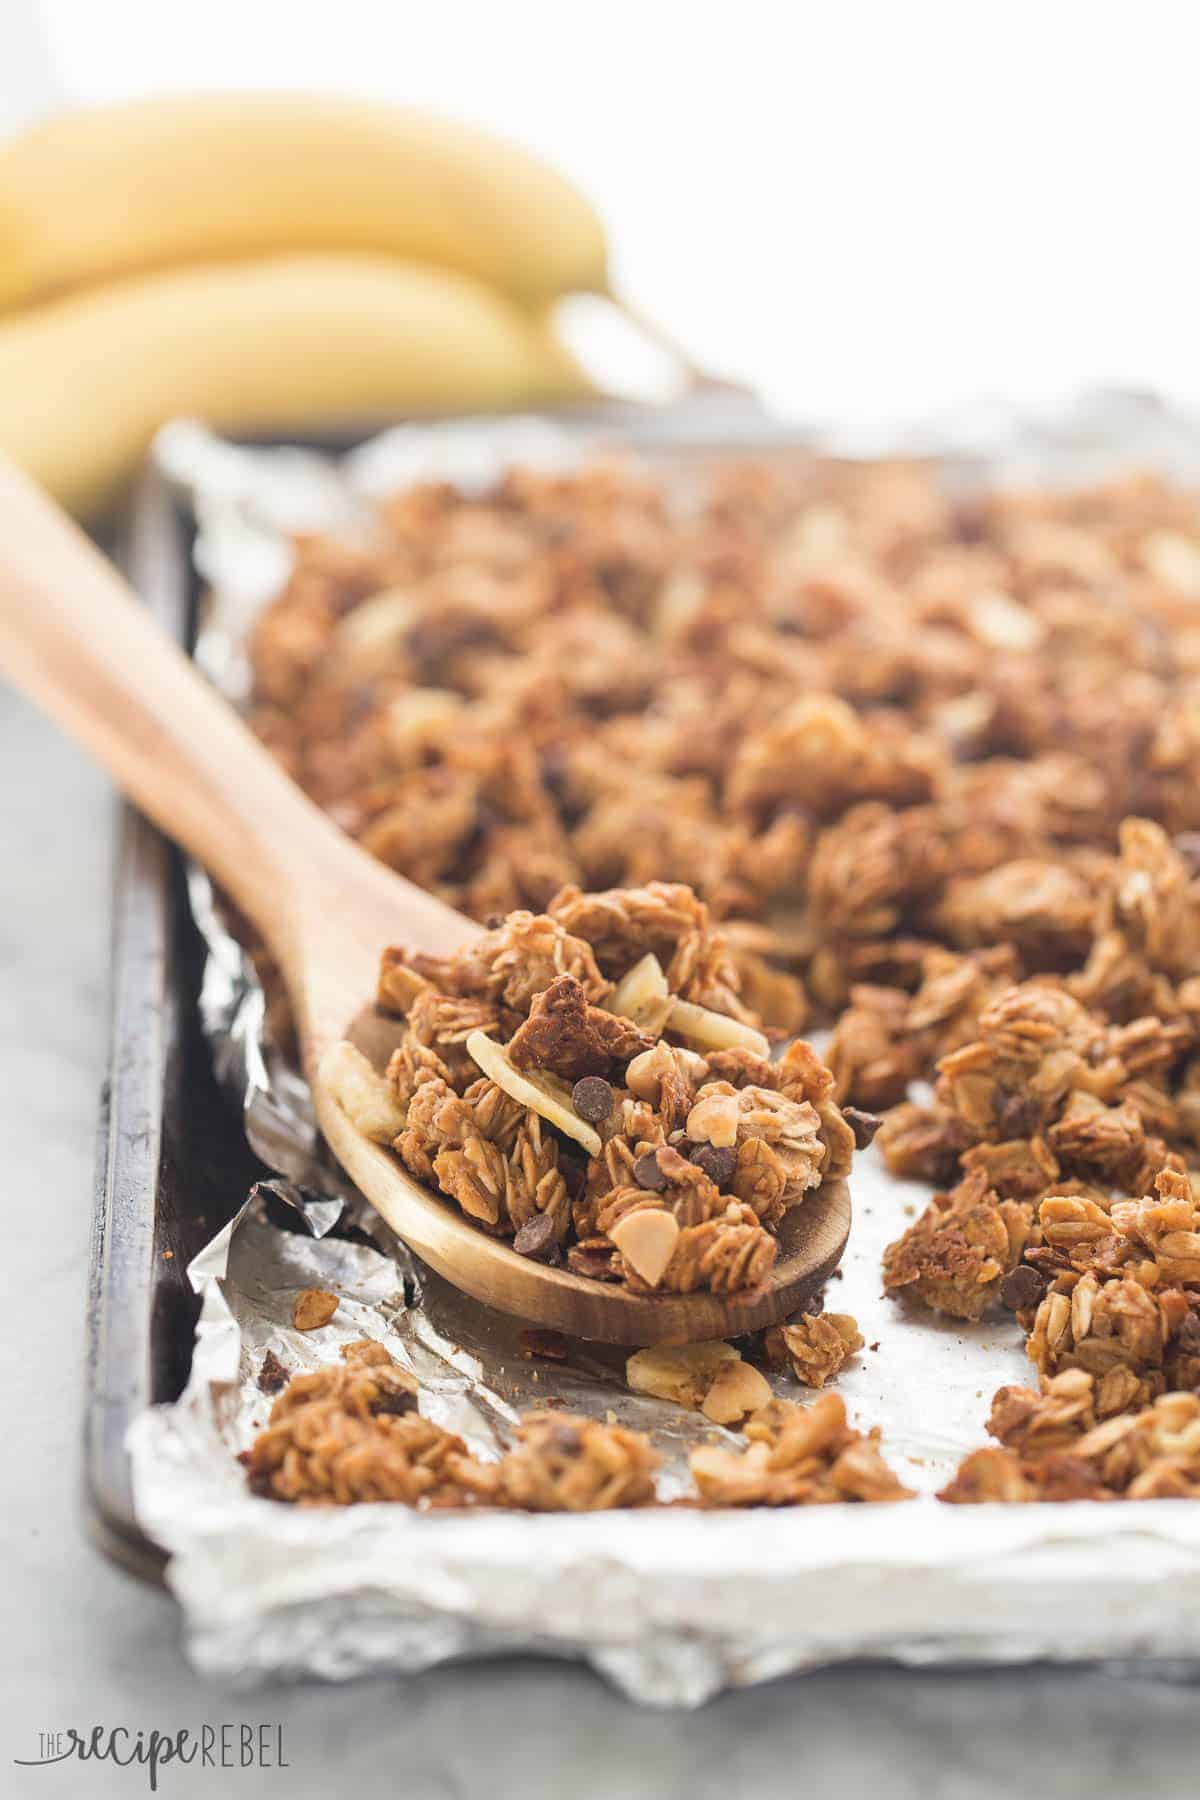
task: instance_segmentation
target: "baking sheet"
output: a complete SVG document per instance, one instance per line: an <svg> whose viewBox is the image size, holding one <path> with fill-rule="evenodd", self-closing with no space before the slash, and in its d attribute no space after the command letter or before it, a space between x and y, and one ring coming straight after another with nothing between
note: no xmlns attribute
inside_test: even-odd
<svg viewBox="0 0 1200 1800"><path fill-rule="evenodd" d="M640 1702L680 1706L797 1668L864 1655L918 1661L1200 1657L1200 1508L1177 1503L946 1508L931 1497L965 1450L983 1441L990 1396L1000 1383L1032 1379L1017 1325L1006 1315L972 1328L881 1298L879 1255L929 1197L927 1187L890 1178L873 1151L857 1157L851 1183L856 1215L846 1259L825 1303L857 1316L868 1347L838 1377L853 1423L884 1426L884 1452L921 1499L902 1507L832 1507L720 1514L684 1511L562 1516L416 1514L392 1505L308 1512L250 1496L235 1458L269 1410L255 1378L268 1347L292 1370L334 1360L341 1342L377 1336L422 1380L422 1412L462 1434L481 1455L497 1454L521 1411L551 1402L652 1430L665 1455L663 1498L683 1488L688 1449L719 1434L699 1416L624 1392L619 1354L578 1345L565 1364L525 1356L517 1323L488 1313L419 1266L349 1190L318 1145L303 1083L264 1036L262 996L246 958L225 929L203 874L192 871L190 897L210 950L200 1005L222 1078L241 1104L253 1149L289 1179L257 1194L191 1268L203 1305L191 1378L181 1401L136 1420L129 1439L138 1517L171 1555L168 1579L183 1604L189 1644L198 1665L227 1679L421 1668L451 1657L523 1649L585 1658ZM373 493L429 476L483 488L512 460L564 466L588 451L588 435L528 420L407 428L338 465L305 452L242 451L184 423L162 435L160 463L192 496L199 525L197 564L215 595L196 655L234 701L245 696L245 624L286 575L289 528L352 525ZM1120 459L1200 472L1200 430L1140 396L1098 396L1046 424L1000 416L910 436L904 448L939 453L957 480L997 471L1023 480L1091 478ZM345 1296L332 1324L317 1333L295 1333L289 1319L296 1290L318 1284ZM378 1250L327 1235L338 1217L369 1228ZM777 1392L807 1397L782 1376ZM269 1221L283 1207L293 1229Z"/></svg>

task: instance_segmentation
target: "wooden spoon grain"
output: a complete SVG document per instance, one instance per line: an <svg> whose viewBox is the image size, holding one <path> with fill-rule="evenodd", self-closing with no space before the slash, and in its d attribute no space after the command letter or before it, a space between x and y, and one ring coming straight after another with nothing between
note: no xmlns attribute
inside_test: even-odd
<svg viewBox="0 0 1200 1800"><path fill-rule="evenodd" d="M308 800L178 648L160 632L119 574L79 530L22 474L0 463L0 670L89 750L127 794L160 828L201 862L261 934L278 964L289 994L318 1121L333 1153L383 1218L438 1273L485 1304L580 1338L624 1344L678 1343L739 1335L778 1321L804 1305L837 1265L849 1234L850 1202L845 1182L829 1182L785 1219L779 1258L768 1284L746 1296L641 1296L531 1261L472 1225L455 1207L411 1179L395 1155L362 1137L317 1074L323 1051L346 1034L374 989L380 950L398 941L441 955L456 949L480 928L367 855Z"/></svg>

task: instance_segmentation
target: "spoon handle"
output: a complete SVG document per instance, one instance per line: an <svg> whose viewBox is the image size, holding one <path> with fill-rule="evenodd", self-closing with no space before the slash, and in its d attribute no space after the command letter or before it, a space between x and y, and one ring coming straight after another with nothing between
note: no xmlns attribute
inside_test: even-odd
<svg viewBox="0 0 1200 1800"><path fill-rule="evenodd" d="M0 462L0 671L90 752L128 796L167 833L199 859L260 929L269 923L269 896L299 854L319 852L341 835L304 795L153 620L112 564L34 483L12 466Z"/></svg>

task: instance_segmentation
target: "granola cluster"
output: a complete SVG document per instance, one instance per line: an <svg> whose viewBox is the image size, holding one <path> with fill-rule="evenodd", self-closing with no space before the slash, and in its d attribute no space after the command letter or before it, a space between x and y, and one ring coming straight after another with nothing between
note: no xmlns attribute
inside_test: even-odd
<svg viewBox="0 0 1200 1800"><path fill-rule="evenodd" d="M269 1423L242 1458L250 1488L258 1496L306 1506L392 1501L424 1509L488 1506L535 1512L586 1512L657 1504L654 1477L661 1460L645 1433L552 1410L525 1415L513 1446L493 1463L472 1456L463 1440L418 1414L418 1384L377 1341L363 1340L343 1346L341 1364L291 1378L272 1406ZM866 1501L910 1498L882 1458L876 1433L865 1436L849 1428L841 1401L829 1394L808 1408L770 1399L753 1412L744 1429L750 1446L743 1452L704 1447L693 1453L692 1466L699 1506L808 1504L843 1499Z"/></svg>
<svg viewBox="0 0 1200 1800"><path fill-rule="evenodd" d="M842 1398L830 1392L806 1407L775 1399L743 1427L749 1446L744 1452L705 1445L692 1452L690 1469L704 1504L717 1507L810 1505L843 1501L892 1502L913 1499L913 1492L902 1485L881 1454L877 1430L865 1435L849 1427Z"/></svg>
<svg viewBox="0 0 1200 1800"><path fill-rule="evenodd" d="M742 1292L760 1286L775 1263L780 1221L823 1182L846 1175L856 1144L855 1130L833 1099L833 1076L804 1040L794 1040L778 1061L745 1002L724 935L689 887L652 882L645 887L588 894L564 887L541 914L515 912L449 958L390 948L383 955L377 1002L406 1027L383 1080L350 1044L339 1045L324 1069L325 1078L361 1130L394 1148L410 1171L451 1199L482 1229L510 1240L517 1252L643 1293Z"/></svg>
<svg viewBox="0 0 1200 1800"><path fill-rule="evenodd" d="M866 1043L878 1070L883 1036L889 1063L934 1081L929 1101L901 1101L890 1109L878 1135L885 1162L897 1173L950 1185L888 1251L883 1271L888 1291L906 1289L936 1309L975 1319L996 1299L1023 1259L1033 1271L1047 1266L1071 1233L1065 1219L1086 1215L1096 1236L1110 1238L1109 1209L1168 1180L1180 1195L1191 1194L1187 1171L1197 1152L1195 1094L1199 1071L1200 888L1186 854L1149 820L1129 819L1120 826L1117 851L1098 886L1092 937L1077 969L1011 982L1014 947L962 956L938 952L907 1007L895 993L882 1003L861 991L834 1037L849 1023L849 1042L829 1052L836 1073L856 1043ZM1052 1337L1060 1341L1064 1326L1056 1316ZM853 1069L840 1085L854 1089Z"/></svg>
<svg viewBox="0 0 1200 1800"><path fill-rule="evenodd" d="M1120 821L1153 818L1176 840L1200 829L1200 727L1195 716L1200 510L1194 497L1148 475L1081 493L992 493L956 499L923 467L782 458L697 470L599 460L569 473L512 472L483 494L427 484L384 503L356 541L302 537L288 584L258 621L251 646L254 726L307 791L374 854L474 917L545 908L560 888L638 887L654 879L685 882L728 922L748 1002L785 1031L799 1029L806 1007L834 1016L861 985L914 994L930 951L1012 946L1023 975L1069 972L1089 961L1089 991L1143 1004L1157 973L1185 972L1190 925L1164 917L1179 895L1111 893L1108 876Z"/></svg>
<svg viewBox="0 0 1200 1800"><path fill-rule="evenodd" d="M645 1436L563 1413L532 1413L521 1424L516 1445L498 1463L486 1464L471 1455L462 1438L423 1418L418 1411L418 1384L377 1341L363 1340L342 1347L343 1364L292 1378L272 1406L269 1423L243 1457L251 1490L264 1497L308 1506L390 1501L425 1508L461 1507L482 1503L531 1511L588 1511L646 1504L654 1499L653 1475L659 1460Z"/></svg>
<svg viewBox="0 0 1200 1800"><path fill-rule="evenodd" d="M1139 1493L1151 1450L1200 1379L1200 1280L1190 1170L1200 1155L1200 496L1146 474L1079 491L951 493L925 468L791 457L654 471L611 460L552 475L515 471L481 495L426 485L386 503L356 543L301 539L289 584L259 621L252 646L255 728L306 790L373 854L490 926L471 954L436 966L396 951L384 962L379 1003L408 1024L386 1084L342 1053L345 1103L420 1176L519 1249L643 1291L752 1287L770 1268L780 1218L878 1131L886 1166L936 1191L884 1258L887 1291L969 1322L1002 1303L1016 1314L1043 1387L1087 1377L1092 1432L1134 1419L1145 1466L1127 1479L1083 1455L1105 1491ZM772 1336L767 1359L817 1386L851 1353L857 1328L813 1315ZM833 1028L822 1063L802 1044L772 1062L763 1032L790 1036L810 1025Z"/></svg>
<svg viewBox="0 0 1200 1800"><path fill-rule="evenodd" d="M1173 1498L1200 1498L1200 1398L1195 1391L1171 1391L1141 1409L1104 1419L1097 1412L1094 1377L1079 1369L1052 1377L1040 1393L1020 1387L1002 1387L995 1396L988 1428L999 1444L970 1453L939 1497L946 1502L961 1503Z"/></svg>
<svg viewBox="0 0 1200 1800"><path fill-rule="evenodd" d="M250 1488L260 1495L299 1504L347 1504L355 1500L396 1501L411 1505L440 1503L447 1495L457 1499L450 1462L466 1445L420 1417L417 1411L417 1384L378 1344L366 1340L344 1347L344 1364L293 1377L272 1405L269 1426L259 1434L244 1458Z"/></svg>

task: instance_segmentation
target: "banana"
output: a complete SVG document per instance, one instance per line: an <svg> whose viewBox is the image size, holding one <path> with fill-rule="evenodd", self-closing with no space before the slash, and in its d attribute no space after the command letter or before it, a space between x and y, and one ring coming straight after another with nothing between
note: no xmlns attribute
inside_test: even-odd
<svg viewBox="0 0 1200 1800"><path fill-rule="evenodd" d="M228 431L308 431L404 415L495 410L582 397L591 391L579 370L543 324L497 293L463 276L375 256L295 256L156 273L84 292L0 322L0 448L80 516L93 517L118 496L158 427L170 417L190 414Z"/></svg>
<svg viewBox="0 0 1200 1800"><path fill-rule="evenodd" d="M0 309L26 305L81 286L166 266L295 251L380 252L473 275L526 304L540 305L570 291L606 291L606 245L598 216L571 184L534 156L490 135L422 114L350 98L254 94L142 100L63 114L33 128L0 149Z"/></svg>

